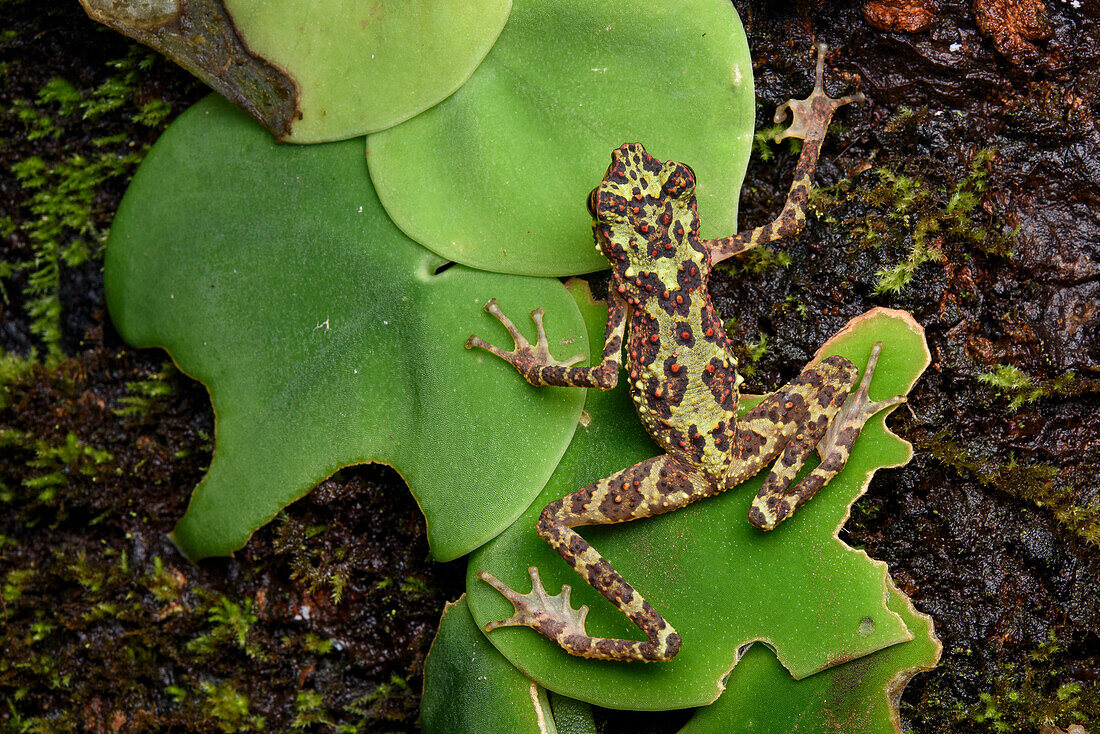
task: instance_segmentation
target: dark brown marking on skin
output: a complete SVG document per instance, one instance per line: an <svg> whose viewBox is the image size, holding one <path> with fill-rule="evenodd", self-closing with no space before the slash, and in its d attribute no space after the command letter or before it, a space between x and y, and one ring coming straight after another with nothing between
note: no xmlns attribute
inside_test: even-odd
<svg viewBox="0 0 1100 734"><path fill-rule="evenodd" d="M836 444L850 451L859 435L859 430L855 428L845 428L840 433L840 437Z"/></svg>
<svg viewBox="0 0 1100 734"><path fill-rule="evenodd" d="M713 308L709 307L709 304L704 304L704 308L701 311L702 323L700 339L723 346L729 348L729 340L724 327L723 323Z"/></svg>
<svg viewBox="0 0 1100 734"><path fill-rule="evenodd" d="M548 617L541 621L540 630L543 634L553 639L558 638L565 628L565 622Z"/></svg>
<svg viewBox="0 0 1100 734"><path fill-rule="evenodd" d="M664 360L662 373L664 377L666 399L670 405L681 405L689 382L688 370L679 363L677 356L670 356Z"/></svg>
<svg viewBox="0 0 1100 734"><path fill-rule="evenodd" d="M663 289L656 298L658 304L664 311L670 317L678 316L682 318L687 318L690 313L692 298L691 293L680 290L673 290Z"/></svg>
<svg viewBox="0 0 1100 734"><path fill-rule="evenodd" d="M785 400L784 405L785 410L784 415L788 422L801 422L806 415L808 408L806 401L801 393L793 390L786 392L784 396Z"/></svg>
<svg viewBox="0 0 1100 734"><path fill-rule="evenodd" d="M651 364L656 358L660 348L660 339L655 322L644 322L638 321L632 328L628 344L632 355L633 364L639 368L643 368ZM651 338L655 335L659 338L655 341Z"/></svg>
<svg viewBox="0 0 1100 734"><path fill-rule="evenodd" d="M561 642L563 646L577 654L582 654L590 649L592 644L592 638L576 634L569 634L562 638Z"/></svg>
<svg viewBox="0 0 1100 734"><path fill-rule="evenodd" d="M754 526L760 528L766 526L768 522L763 513L759 508L754 505L751 505L748 511L748 521Z"/></svg>
<svg viewBox="0 0 1100 734"><path fill-rule="evenodd" d="M665 290L665 285L655 272L641 272L635 277L636 289L641 297L647 300L655 298Z"/></svg>
<svg viewBox="0 0 1100 734"><path fill-rule="evenodd" d="M688 292L700 289L704 286L704 277L699 267L693 261L686 261L677 272L677 281L681 290Z"/></svg>
<svg viewBox="0 0 1100 734"><path fill-rule="evenodd" d="M647 397L647 402L651 409L655 409L659 418L666 422L672 418L672 406L679 404L678 400L672 399L669 393L669 386L661 376L653 376L646 381L644 393Z"/></svg>
<svg viewBox="0 0 1100 734"><path fill-rule="evenodd" d="M689 348L694 347L695 343L694 331L691 325L686 321L681 321L674 324L672 329L674 341L681 346Z"/></svg>
<svg viewBox="0 0 1100 734"><path fill-rule="evenodd" d="M616 481L612 483L609 491L599 505L599 510L603 516L613 521L624 521L633 517L636 509L644 502L644 498L629 478L624 477L623 481Z"/></svg>
<svg viewBox="0 0 1100 734"><path fill-rule="evenodd" d="M706 444L705 437L700 432L696 424L691 424L688 433L690 440L696 452L701 456Z"/></svg>
<svg viewBox="0 0 1100 734"><path fill-rule="evenodd" d="M736 410L736 398L734 394L736 383L736 373L733 367L729 362L716 357L709 362L702 372L702 380L710 392L716 403L726 410L731 411Z"/></svg>
<svg viewBox="0 0 1100 734"><path fill-rule="evenodd" d="M592 483L574 493L568 497L557 502L563 502L568 498L570 506L569 511L575 515L582 515L591 501L599 483ZM555 516L560 514L560 509L555 509L552 514ZM544 509L544 513L550 508L553 503Z"/></svg>
<svg viewBox="0 0 1100 734"><path fill-rule="evenodd" d="M775 521L777 525L780 522L789 515L791 508L789 503L785 501L778 503L775 513Z"/></svg>
<svg viewBox="0 0 1100 734"><path fill-rule="evenodd" d="M634 599L634 589L624 580L617 596L623 604L627 604L628 605L632 603Z"/></svg>
<svg viewBox="0 0 1100 734"><path fill-rule="evenodd" d="M565 375L566 369L559 366L550 366L542 369L541 375L540 375L543 381L552 384L561 382Z"/></svg>
<svg viewBox="0 0 1100 734"><path fill-rule="evenodd" d="M755 455L759 453L765 444L767 440L765 436L751 429L738 427L737 434L738 439L736 443L741 450L742 456L747 455Z"/></svg>

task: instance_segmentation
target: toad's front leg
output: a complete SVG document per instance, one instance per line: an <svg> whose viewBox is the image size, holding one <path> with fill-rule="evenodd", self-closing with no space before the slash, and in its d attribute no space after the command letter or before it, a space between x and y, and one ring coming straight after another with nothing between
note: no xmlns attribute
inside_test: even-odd
<svg viewBox="0 0 1100 734"><path fill-rule="evenodd" d="M772 221L748 231L724 238L705 241L712 263L717 263L754 247L799 233L805 223L805 211L820 151L832 116L839 107L849 103L864 101L862 93L836 98L829 97L823 87L825 44L818 43L815 87L809 96L803 100L791 99L776 109L775 122L785 121L789 109L792 119L790 126L774 137L776 142L788 137L800 138L804 141L787 199L779 215Z"/></svg>
<svg viewBox="0 0 1100 734"><path fill-rule="evenodd" d="M557 361L550 355L548 342L543 323L544 310L540 307L530 313L537 330L537 341L533 346L499 308L494 297L486 303L485 310L500 321L515 341L512 351L506 351L486 342L476 335L470 335L465 344L466 348L483 348L508 362L532 385L592 387L604 390L613 389L617 383L622 345L629 308L621 298L614 296L610 300L602 361L593 367L574 367L576 363L583 360L584 356L579 354L565 361Z"/></svg>
<svg viewBox="0 0 1100 734"><path fill-rule="evenodd" d="M529 594L518 593L484 570L478 572L478 577L492 585L514 604L515 613L511 618L487 624L486 631L502 626L529 626L557 643L569 653L577 656L613 660L666 661L675 656L681 645L680 635L612 566L603 556L573 529L578 526L617 523L666 513L719 491L716 485L691 466L679 459L666 455L646 460L547 505L540 516L536 530L581 576L641 629L648 639L643 641L592 637L583 629L587 606L574 611L569 604L570 586L564 586L560 595L548 595L542 585L536 568L529 569L533 587Z"/></svg>

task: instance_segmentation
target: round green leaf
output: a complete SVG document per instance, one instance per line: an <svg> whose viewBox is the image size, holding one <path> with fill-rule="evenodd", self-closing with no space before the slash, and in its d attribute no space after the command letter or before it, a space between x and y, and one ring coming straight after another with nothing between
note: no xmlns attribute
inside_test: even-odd
<svg viewBox="0 0 1100 734"><path fill-rule="evenodd" d="M537 275L568 275L603 269L608 263L594 250L585 199L606 170L611 150L625 142L643 142L654 156L690 163L698 174L699 207L704 237L726 236L735 230L737 198L750 151L755 111L750 55L741 23L728 0L625 0L595 3L584 0L516 0L508 23L490 54L464 86L441 104L403 124L368 137L368 156L372 177L385 208L399 227L414 239L447 258L487 270Z"/></svg>
<svg viewBox="0 0 1100 734"><path fill-rule="evenodd" d="M845 469L791 519L769 533L759 531L747 522L746 512L763 480L763 474L739 487L667 515L618 525L584 527L580 532L683 635L683 647L671 662L647 664L601 661L573 657L527 627L500 628L487 636L520 670L551 691L607 707L630 709L667 709L709 704L719 696L724 678L737 662L739 648L752 641L767 642L796 679L912 638L900 616L886 608L885 565L842 543L836 535L853 501L863 492L876 468L905 464L911 456L911 446L885 429L882 413L869 420ZM585 410L591 419L578 432L542 494L508 530L470 556L467 590L472 613L480 625L512 615L511 603L473 574L483 568L522 593L530 589L527 566L537 565L549 593L557 593L563 583L573 586L573 606L588 605L587 630L593 635L640 639L639 630L580 578L533 530L544 504L660 452L642 429L622 384L610 394L589 390ZM855 320L825 346L816 358L839 352L862 368L875 341L886 342L871 388L872 400L907 393L930 360L921 329L906 314L878 308ZM602 329L600 314L585 313L591 335Z"/></svg>
<svg viewBox="0 0 1100 734"><path fill-rule="evenodd" d="M133 345L166 347L180 368L209 387L217 419L214 458L173 538L190 558L229 554L281 509L342 466L371 461L390 463L402 473L425 514L432 551L442 561L463 555L504 529L535 497L570 440L584 398L580 390L541 391L527 385L501 360L462 348L472 331L506 345L507 333L479 307L493 295L513 314L545 305L548 324L571 344L557 347L564 356L587 351L586 333L573 300L557 280L495 275L457 266L438 271L446 262L406 238L387 218L371 189L359 141L313 146L281 146L241 111L211 95L180 117L153 147L131 184L113 225L104 263L108 306L120 334Z"/></svg>
<svg viewBox="0 0 1100 734"><path fill-rule="evenodd" d="M792 734L901 734L902 730L897 704L905 687L916 672L931 670L939 659L942 646L933 631L931 618L915 610L907 597L890 581L888 607L898 613L916 637L910 642L896 645L798 681L794 680L765 646L755 645L743 656L727 682L726 689L715 703L698 711L679 734L758 734L762 732L782 732Z"/></svg>
<svg viewBox="0 0 1100 734"><path fill-rule="evenodd" d="M472 619L464 595L456 602L447 604L438 631L424 664L424 691L421 710L421 725L425 734L552 734L557 731L545 691L513 667L485 638Z"/></svg>
<svg viewBox="0 0 1100 734"><path fill-rule="evenodd" d="M302 143L337 140L387 128L410 118L458 90L490 50L509 16L510 0L376 0L372 2L350 2L346 0L225 0L226 10L248 48L278 67L294 81L297 90L296 111L287 140Z"/></svg>

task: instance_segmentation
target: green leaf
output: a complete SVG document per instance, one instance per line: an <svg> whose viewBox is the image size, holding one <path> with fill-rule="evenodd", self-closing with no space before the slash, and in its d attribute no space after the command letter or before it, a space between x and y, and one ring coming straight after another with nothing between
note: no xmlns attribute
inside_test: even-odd
<svg viewBox="0 0 1100 734"><path fill-rule="evenodd" d="M611 150L625 142L643 142L654 156L690 163L699 175L699 207L704 237L724 236L734 232L738 194L750 152L755 114L751 59L741 23L728 0L624 0L594 3L586 0L516 0L508 23L490 54L464 86L442 103L406 123L368 137L368 161L382 203L397 225L414 239L447 258L487 270L535 275L569 275L607 268L607 263L594 249L585 199L606 170Z"/></svg>
<svg viewBox="0 0 1100 734"><path fill-rule="evenodd" d="M457 266L436 272L446 262L407 239L386 217L371 189L359 141L313 146L281 146L242 112L212 95L181 116L154 146L132 182L113 225L104 264L108 307L121 336L136 346L164 346L181 369L209 387L216 415L216 446L211 466L173 537L189 558L227 554L243 545L252 532L341 466L374 461L392 464L404 476L424 512L433 554L443 561L465 554L505 528L536 496L571 438L583 400L580 390L541 391L525 385L502 360L464 350L463 342L472 331L505 344L506 332L479 307L493 295L513 314L546 305L552 331L569 342L558 355L588 351L585 330L572 300L558 281L489 274Z"/></svg>
<svg viewBox="0 0 1100 734"><path fill-rule="evenodd" d="M390 127L412 117L446 98L465 82L492 47L508 17L511 0L382 0L350 3L345 0L225 0L226 9L249 48L287 73L296 82L298 116L292 121L288 141L306 143L342 139Z"/></svg>
<svg viewBox="0 0 1100 734"><path fill-rule="evenodd" d="M678 656L668 663L622 663L575 658L528 628L501 628L487 636L520 670L554 692L607 707L634 709L667 709L709 704L720 695L723 679L736 663L740 647L756 639L770 644L796 679L912 638L900 616L886 608L885 565L843 544L836 536L853 502L865 489L872 473L880 467L903 465L911 456L911 446L884 428L883 413L871 418L854 448L847 468L792 518L767 534L748 524L746 512L764 477L667 515L615 526L584 527L581 532L682 635L684 644ZM522 593L531 588L526 567L537 565L548 591L554 594L563 582L572 585L574 606L589 605L589 634L640 639L640 631L576 575L533 531L543 505L659 452L641 427L623 385L609 394L589 390L585 410L591 420L577 434L543 493L511 528L472 555L468 568L467 590L472 613L480 625L511 616L511 604L473 574L484 568ZM816 355L842 353L862 368L876 340L886 342L871 389L872 400L907 393L930 360L921 328L905 313L878 308L851 322ZM590 335L602 330L599 309L584 309Z"/></svg>
<svg viewBox="0 0 1100 734"><path fill-rule="evenodd" d="M163 53L252 114L281 139L302 143L343 139L386 128L407 119L439 102L461 86L489 51L509 16L510 0L381 0L357 3L344 0L189 0L185 4L175 0L80 0L90 17Z"/></svg>
<svg viewBox="0 0 1100 734"><path fill-rule="evenodd" d="M592 707L587 703L556 694L552 694L550 698L555 723L560 734L598 734L598 729L594 719Z"/></svg>
<svg viewBox="0 0 1100 734"><path fill-rule="evenodd" d="M421 725L425 734L550 734L557 732L545 691L514 668L485 638L473 621L464 596L456 602L447 604L436 636L424 664L424 691L421 710Z"/></svg>
<svg viewBox="0 0 1100 734"><path fill-rule="evenodd" d="M941 646L933 631L931 619L915 610L910 600L891 583L888 607L899 614L915 636L914 641L896 645L798 681L792 678L765 646L755 645L746 652L729 678L725 691L715 703L699 711L679 734L755 734L761 732L782 732L792 734L902 734L897 704L904 688L916 672L931 670L939 659Z"/></svg>

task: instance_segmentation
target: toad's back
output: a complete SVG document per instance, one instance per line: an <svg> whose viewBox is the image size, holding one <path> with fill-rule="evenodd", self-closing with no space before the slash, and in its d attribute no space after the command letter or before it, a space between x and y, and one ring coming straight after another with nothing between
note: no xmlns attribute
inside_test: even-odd
<svg viewBox="0 0 1100 734"><path fill-rule="evenodd" d="M627 365L631 394L647 430L669 454L685 457L715 477L725 472L738 399L736 366L722 322L711 304L707 287L710 269L708 253L698 236L694 175L689 167L675 162L663 163L648 155L640 145L627 144L614 151L608 173L590 198L597 246L613 264L613 287L632 306Z"/></svg>

